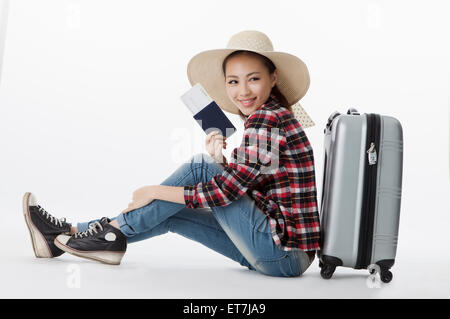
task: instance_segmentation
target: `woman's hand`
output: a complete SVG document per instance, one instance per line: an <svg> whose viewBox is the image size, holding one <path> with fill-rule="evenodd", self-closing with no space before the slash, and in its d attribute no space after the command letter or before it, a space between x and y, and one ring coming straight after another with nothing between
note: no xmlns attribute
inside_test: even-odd
<svg viewBox="0 0 450 319"><path fill-rule="evenodd" d="M122 213L126 213L132 210L134 210L144 206L148 204L154 200L154 186L145 186L140 188L133 192L132 202L129 203L128 208L122 211Z"/></svg>
<svg viewBox="0 0 450 319"><path fill-rule="evenodd" d="M224 161L224 157L222 153L222 149L226 149L226 140L225 142L226 137L222 136L218 131L212 131L206 136L205 143L206 149L210 156L214 158L218 163L222 163Z"/></svg>

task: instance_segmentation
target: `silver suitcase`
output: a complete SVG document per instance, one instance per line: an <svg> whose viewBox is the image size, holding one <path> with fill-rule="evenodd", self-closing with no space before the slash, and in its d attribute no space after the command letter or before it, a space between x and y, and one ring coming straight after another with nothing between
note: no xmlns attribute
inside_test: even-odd
<svg viewBox="0 0 450 319"><path fill-rule="evenodd" d="M318 253L321 276L326 279L331 278L337 266L350 267L356 269L368 269L371 274L379 272L382 282L390 282L392 278L391 268L394 263L397 246L401 198L403 153L403 134L400 122L392 117L376 114L360 114L352 107L345 115L335 112L331 115L325 128L323 184L320 209L321 231L321 249Z"/></svg>

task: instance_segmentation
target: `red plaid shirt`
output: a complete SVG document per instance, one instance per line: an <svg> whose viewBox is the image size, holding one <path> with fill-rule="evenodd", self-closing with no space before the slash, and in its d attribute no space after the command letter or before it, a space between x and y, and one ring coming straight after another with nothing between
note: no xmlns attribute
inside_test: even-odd
<svg viewBox="0 0 450 319"><path fill-rule="evenodd" d="M262 210L269 218L273 240L283 250L301 249L305 251L319 250L319 216L317 207L313 150L301 126L290 111L279 104L274 95L270 95L269 99L258 109L247 118L244 125L245 129L241 145L233 150L231 161L225 167L223 172L213 177L209 182L191 186L184 186L184 196L187 207L192 208L199 208L219 206L225 206L247 194L255 201L256 206Z"/></svg>

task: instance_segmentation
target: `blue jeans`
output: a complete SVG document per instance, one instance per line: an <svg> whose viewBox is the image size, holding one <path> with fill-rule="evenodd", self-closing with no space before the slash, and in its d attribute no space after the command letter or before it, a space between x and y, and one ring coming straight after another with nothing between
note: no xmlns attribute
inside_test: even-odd
<svg viewBox="0 0 450 319"><path fill-rule="evenodd" d="M287 277L299 276L311 265L308 255L301 250L282 251L273 241L268 218L255 204L254 200L246 195L226 206L194 209L188 208L183 204L160 200L154 200L147 205L124 214L120 213L116 218L121 230L127 238L127 243L132 243L170 232L175 233L198 242L235 261L251 270L255 270L265 275ZM196 154L188 163L184 163L160 185L174 186L195 185L201 182L206 183L214 176L222 172L224 168L211 157L204 154ZM91 221L77 224L78 231L84 231L96 219Z"/></svg>

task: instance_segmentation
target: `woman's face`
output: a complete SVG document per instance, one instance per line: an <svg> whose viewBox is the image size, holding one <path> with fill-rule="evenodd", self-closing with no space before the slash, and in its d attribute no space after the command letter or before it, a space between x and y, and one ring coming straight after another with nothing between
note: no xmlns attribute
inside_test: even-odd
<svg viewBox="0 0 450 319"><path fill-rule="evenodd" d="M245 55L239 55L233 57L228 60L225 69L226 78L225 79L226 90L229 97L233 102L246 117L251 114L256 110L268 99L272 88L276 84L277 78L277 70L274 71L274 74L270 75L268 70L260 60L254 57Z"/></svg>

